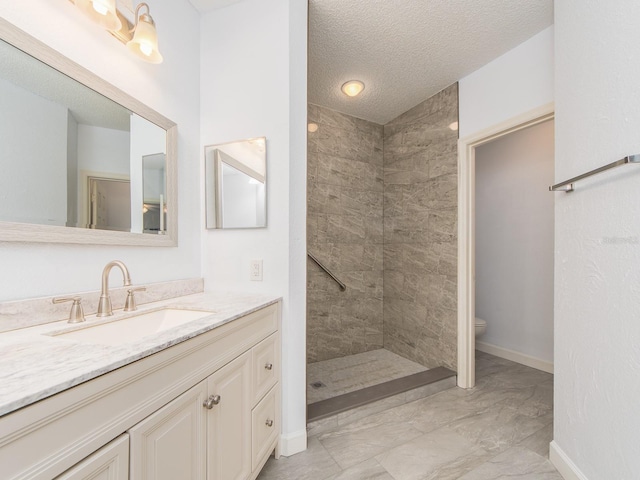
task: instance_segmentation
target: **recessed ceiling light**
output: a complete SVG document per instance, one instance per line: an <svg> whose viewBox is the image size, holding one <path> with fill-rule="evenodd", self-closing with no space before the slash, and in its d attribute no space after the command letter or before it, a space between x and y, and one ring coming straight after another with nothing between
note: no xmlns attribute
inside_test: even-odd
<svg viewBox="0 0 640 480"><path fill-rule="evenodd" d="M317 131L318 129L318 125L315 123L309 123L308 126L308 132L313 133Z"/></svg>
<svg viewBox="0 0 640 480"><path fill-rule="evenodd" d="M448 128L454 131L457 131L459 127L459 125L458 121L456 121L449 124Z"/></svg>
<svg viewBox="0 0 640 480"><path fill-rule="evenodd" d="M348 96L354 97L361 93L364 89L364 83L358 80L352 80L343 84L341 88L342 92Z"/></svg>

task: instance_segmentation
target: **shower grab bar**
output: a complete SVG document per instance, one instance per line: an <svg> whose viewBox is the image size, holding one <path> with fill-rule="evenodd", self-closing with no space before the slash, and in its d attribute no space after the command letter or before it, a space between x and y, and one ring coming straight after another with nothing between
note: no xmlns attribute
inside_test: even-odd
<svg viewBox="0 0 640 480"><path fill-rule="evenodd" d="M346 289L346 285L342 282L324 265L311 253L307 252L308 257L312 260L323 270L339 285L341 291L345 291Z"/></svg>
<svg viewBox="0 0 640 480"><path fill-rule="evenodd" d="M621 159L596 169L590 171L586 173L549 187L549 191L563 191L567 193L573 191L574 191L574 183L578 181L599 173L600 173L619 166L631 163L640 163L640 154L633 155L630 155Z"/></svg>

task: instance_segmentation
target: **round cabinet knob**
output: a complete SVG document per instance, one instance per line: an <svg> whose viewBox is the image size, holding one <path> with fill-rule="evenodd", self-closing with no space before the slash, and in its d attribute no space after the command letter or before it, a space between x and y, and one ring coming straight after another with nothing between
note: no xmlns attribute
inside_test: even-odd
<svg viewBox="0 0 640 480"><path fill-rule="evenodd" d="M273 364L271 363L266 363L264 368L269 371L273 369Z"/></svg>
<svg viewBox="0 0 640 480"><path fill-rule="evenodd" d="M269 419L267 419L265 423L266 426L271 427L273 426L274 422L273 420Z"/></svg>
<svg viewBox="0 0 640 480"><path fill-rule="evenodd" d="M218 395L211 395L203 404L204 407L208 409L212 409L214 406L219 404L221 399L222 398Z"/></svg>

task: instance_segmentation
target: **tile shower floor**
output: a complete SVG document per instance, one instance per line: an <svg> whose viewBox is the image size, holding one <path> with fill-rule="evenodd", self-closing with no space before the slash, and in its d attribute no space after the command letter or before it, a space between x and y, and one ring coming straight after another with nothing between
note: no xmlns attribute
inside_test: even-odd
<svg viewBox="0 0 640 480"><path fill-rule="evenodd" d="M428 480L481 480L508 479L563 480L547 459L549 443L552 439L552 425L553 375L477 351L477 384L474 389L466 390L455 388L363 418L352 423L308 438L308 451L286 458L268 461L258 480Z"/></svg>
<svg viewBox="0 0 640 480"><path fill-rule="evenodd" d="M380 349L359 354L313 363L307 366L307 404L313 403L364 388L427 370L425 367L386 350ZM319 381L323 386L313 386Z"/></svg>

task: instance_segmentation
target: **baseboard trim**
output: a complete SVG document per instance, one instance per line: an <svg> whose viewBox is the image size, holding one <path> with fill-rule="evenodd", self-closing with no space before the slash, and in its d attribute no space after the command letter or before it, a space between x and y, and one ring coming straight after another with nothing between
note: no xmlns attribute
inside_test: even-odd
<svg viewBox="0 0 640 480"><path fill-rule="evenodd" d="M290 456L303 451L307 449L307 433L306 428L300 431L287 434L282 434L280 438L280 454L283 456Z"/></svg>
<svg viewBox="0 0 640 480"><path fill-rule="evenodd" d="M494 355L509 360L552 374L554 373L554 364L545 360L508 349L479 341L476 341L476 349L482 352Z"/></svg>
<svg viewBox="0 0 640 480"><path fill-rule="evenodd" d="M555 441L550 442L549 458L551 462L565 480L588 480L587 478L578 468L558 445Z"/></svg>

